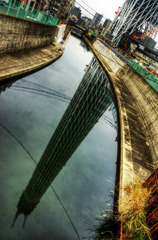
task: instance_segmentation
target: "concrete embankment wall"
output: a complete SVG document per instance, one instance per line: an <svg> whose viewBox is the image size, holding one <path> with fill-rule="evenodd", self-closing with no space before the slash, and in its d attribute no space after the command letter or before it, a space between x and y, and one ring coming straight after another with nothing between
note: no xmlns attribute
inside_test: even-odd
<svg viewBox="0 0 158 240"><path fill-rule="evenodd" d="M143 124L145 130L145 134L147 142L148 145L149 143L149 148L152 156L151 163L153 162L154 167L157 168L158 166L158 103L157 105L158 99L158 94L141 76L133 70L130 66L126 65L126 67L122 68L119 69L116 73L118 77L124 81L127 87L131 93L133 97L133 100L135 104L139 110L140 118ZM140 147L140 151L141 153L141 149Z"/></svg>
<svg viewBox="0 0 158 240"><path fill-rule="evenodd" d="M110 69L108 71L115 73L118 78L124 82L126 87L132 95L132 99L135 106L137 107L139 116L144 127L147 144L149 144L150 151L152 156L151 163L155 165L154 166L156 169L158 166L158 113L158 107L157 103L158 99L158 94L140 75L133 69L128 65L123 62L111 51L103 46L103 44L97 41L96 41L93 46L95 47L98 52L104 52L105 55L104 60L106 64ZM141 153L141 148L140 151Z"/></svg>
<svg viewBox="0 0 158 240"><path fill-rule="evenodd" d="M5 15L0 14L0 33L1 37L0 46L0 83L8 81L12 81L12 78L16 78L22 75L26 74L30 74L35 71L48 65L57 60L63 54L65 45L68 39L70 34L70 30L67 26L63 24L58 26L51 26L21 19Z"/></svg>
<svg viewBox="0 0 158 240"><path fill-rule="evenodd" d="M0 54L1 54L20 51L24 51L48 45L54 40L54 37L58 38L58 36L62 30L62 34L63 33L65 29L65 25L59 26L61 27L56 26L52 26L44 24L34 22L6 15L0 14L0 35L1 33L0 42Z"/></svg>
<svg viewBox="0 0 158 240"><path fill-rule="evenodd" d="M118 200L124 199L124 188L133 181L133 177L135 176L143 182L147 179L158 165L158 147L157 149L158 141L158 108L157 103L158 95L154 89L136 72L129 66L121 61L113 52L97 41L93 45L89 43L94 53L100 64L105 71L109 78L113 88L118 111L119 129L119 151L117 164L116 187L118 190ZM118 204L118 209L120 212L122 205Z"/></svg>

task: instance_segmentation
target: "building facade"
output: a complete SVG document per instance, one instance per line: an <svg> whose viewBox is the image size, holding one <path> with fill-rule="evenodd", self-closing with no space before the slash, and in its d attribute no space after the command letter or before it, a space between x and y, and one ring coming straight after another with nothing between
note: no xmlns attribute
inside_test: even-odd
<svg viewBox="0 0 158 240"><path fill-rule="evenodd" d="M37 4L38 0L24 0L23 3L33 8L35 8L35 7Z"/></svg>
<svg viewBox="0 0 158 240"><path fill-rule="evenodd" d="M107 29L111 23L112 21L109 19L107 19L104 21L103 28L106 28Z"/></svg>
<svg viewBox="0 0 158 240"><path fill-rule="evenodd" d="M100 23L103 17L104 16L98 13L95 13L95 14L92 20L92 23L94 26L98 26Z"/></svg>
<svg viewBox="0 0 158 240"><path fill-rule="evenodd" d="M104 38L106 34L107 33L107 29L108 29L112 21L110 19L106 19L103 25L103 29L101 34Z"/></svg>
<svg viewBox="0 0 158 240"><path fill-rule="evenodd" d="M47 13L51 13L53 15L59 16L59 17L67 15L69 15L73 8L75 3L75 0L24 0L23 3L31 7L35 8L39 10Z"/></svg>
<svg viewBox="0 0 158 240"><path fill-rule="evenodd" d="M75 4L75 0L70 0L70 3L68 9L68 15L71 15L71 13L73 9Z"/></svg>
<svg viewBox="0 0 158 240"><path fill-rule="evenodd" d="M86 17L82 17L82 26L86 28L86 29L90 29L92 25L92 20Z"/></svg>
<svg viewBox="0 0 158 240"><path fill-rule="evenodd" d="M81 9L76 7L74 7L72 11L71 15L75 15L79 20L81 17Z"/></svg>

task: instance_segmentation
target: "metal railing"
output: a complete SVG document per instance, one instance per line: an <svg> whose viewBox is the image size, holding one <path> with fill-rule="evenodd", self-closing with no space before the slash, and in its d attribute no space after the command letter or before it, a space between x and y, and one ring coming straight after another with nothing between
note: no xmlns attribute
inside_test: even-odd
<svg viewBox="0 0 158 240"><path fill-rule="evenodd" d="M108 43L104 42L104 45L109 48L117 55L120 59L121 60L124 62L125 62L129 65L145 79L156 91L157 93L158 91L158 77L154 76L152 72L151 72L147 69L146 69L140 65L132 59L119 52L115 47Z"/></svg>
<svg viewBox="0 0 158 240"><path fill-rule="evenodd" d="M0 0L0 13L16 17L20 18L37 22L44 24L51 25L57 25L59 20L59 19L47 14L36 9L25 4L19 0Z"/></svg>
<svg viewBox="0 0 158 240"><path fill-rule="evenodd" d="M127 62L129 58L130 57L128 57L119 51L117 47L115 47L111 44L107 42L104 42L104 45L108 48L113 52L114 52L117 57L122 61L126 63L127 63Z"/></svg>
<svg viewBox="0 0 158 240"><path fill-rule="evenodd" d="M148 70L144 68L138 63L131 59L129 59L127 63L129 65L144 78L156 91L157 93L158 91L158 78L155 76Z"/></svg>

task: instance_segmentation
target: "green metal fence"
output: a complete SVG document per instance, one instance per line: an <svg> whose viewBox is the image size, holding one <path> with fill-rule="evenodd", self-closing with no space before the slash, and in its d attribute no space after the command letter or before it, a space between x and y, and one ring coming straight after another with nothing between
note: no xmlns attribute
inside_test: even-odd
<svg viewBox="0 0 158 240"><path fill-rule="evenodd" d="M59 19L49 15L36 9L29 6L20 1L16 0L0 0L0 13L6 14L12 16L20 18L37 22L49 25L57 25L59 20Z"/></svg>
<svg viewBox="0 0 158 240"><path fill-rule="evenodd" d="M158 91L158 78L155 76L148 70L139 65L140 64L131 59L129 59L127 63L129 65L135 70L150 84L156 91L157 93Z"/></svg>

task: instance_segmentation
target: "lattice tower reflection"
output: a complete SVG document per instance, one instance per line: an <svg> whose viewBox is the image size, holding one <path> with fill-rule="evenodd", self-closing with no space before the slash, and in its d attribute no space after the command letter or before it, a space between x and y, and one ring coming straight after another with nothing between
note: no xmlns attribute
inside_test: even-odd
<svg viewBox="0 0 158 240"><path fill-rule="evenodd" d="M110 89L110 85L107 76L103 72L101 68L95 58L93 58L82 80L71 101L58 125L45 150L26 188L22 194L18 203L17 208L17 212L13 224L14 225L16 219L19 214L23 213L27 217L33 210L39 202L42 196L63 167L74 152L96 123L97 123L99 119L112 102L112 98L109 91Z"/></svg>

